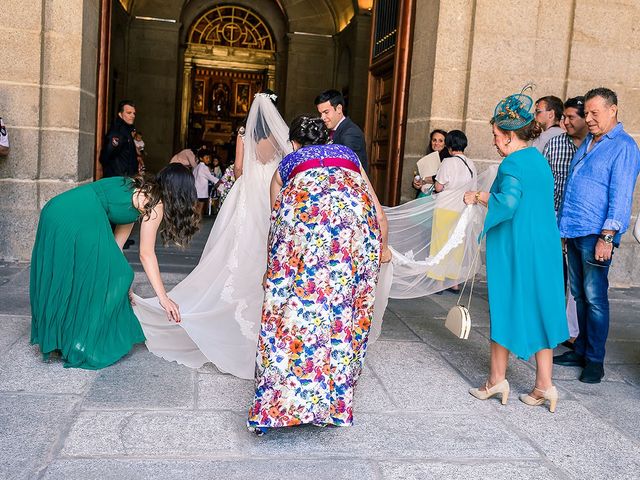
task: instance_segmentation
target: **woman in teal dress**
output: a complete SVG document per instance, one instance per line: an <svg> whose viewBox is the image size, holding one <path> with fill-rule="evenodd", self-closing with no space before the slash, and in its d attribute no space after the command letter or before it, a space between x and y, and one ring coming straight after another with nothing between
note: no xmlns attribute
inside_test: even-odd
<svg viewBox="0 0 640 480"><path fill-rule="evenodd" d="M550 401L550 411L554 412L558 397L556 388L552 384L552 362L553 348L569 337L565 312L561 242L554 211L553 194L553 178L548 162L535 148L529 147L528 142L540 135L541 129L530 111L533 102L529 96L520 93L506 98L499 103L491 120L495 145L500 155L504 157L490 192L465 192L465 204L480 203L488 207L484 228L486 236L487 274L491 323L491 372L484 386L469 391L482 401L500 393L503 405L507 400L510 391L506 375L509 351L524 360L535 354L536 362L536 378L533 390L520 396L520 400L529 405L542 405Z"/></svg>
<svg viewBox="0 0 640 480"><path fill-rule="evenodd" d="M197 231L199 218L195 210L197 196L191 171L179 164L170 164L153 179L140 176L134 178L112 177L74 188L51 199L42 209L31 260L30 295L32 315L31 344L38 344L45 359L53 352L59 352L65 367L97 369L113 364L130 351L133 345L145 341L141 327L131 307L129 292L135 274L123 255L122 248L136 221L140 218L140 259L149 280L170 320L180 321L179 307L167 295L161 278L155 253L156 234L160 228L163 240L184 243Z"/></svg>

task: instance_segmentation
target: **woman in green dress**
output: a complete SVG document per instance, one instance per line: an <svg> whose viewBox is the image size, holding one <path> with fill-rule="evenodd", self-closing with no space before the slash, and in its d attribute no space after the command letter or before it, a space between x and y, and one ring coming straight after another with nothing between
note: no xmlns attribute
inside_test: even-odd
<svg viewBox="0 0 640 480"><path fill-rule="evenodd" d="M521 93L506 98L499 103L491 120L495 145L500 155L504 157L490 192L465 192L465 204L479 203L488 207L484 228L486 236L487 275L491 324L491 364L489 377L484 386L470 390L471 395L483 400L499 394L504 405L510 392L506 374L509 352L525 360L535 354L536 364L535 386L531 392L520 396L520 400L529 405L542 405L549 401L551 413L555 410L558 394L552 383L552 349L569 337L565 313L561 243L554 210L554 181L548 162L535 148L529 147L528 142L540 135L541 129L530 111L533 101L530 97Z"/></svg>
<svg viewBox="0 0 640 480"><path fill-rule="evenodd" d="M51 199L42 209L31 260L30 295L32 315L31 343L39 345L45 359L53 352L59 352L65 367L97 369L113 364L130 351L133 345L146 339L131 307L129 291L135 274L121 251L136 221L140 218L140 259L147 276L170 320L180 322L179 306L167 296L160 274L155 251L156 234L160 229L163 240L183 244L198 230L199 218L195 210L197 198L193 177L189 169L179 164L170 164L154 178L139 176L133 178L115 177L107 178L69 190Z"/></svg>

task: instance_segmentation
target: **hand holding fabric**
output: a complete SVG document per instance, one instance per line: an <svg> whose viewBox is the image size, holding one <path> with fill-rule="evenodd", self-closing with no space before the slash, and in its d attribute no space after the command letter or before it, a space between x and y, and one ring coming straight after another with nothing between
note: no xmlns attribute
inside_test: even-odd
<svg viewBox="0 0 640 480"><path fill-rule="evenodd" d="M181 320L178 304L173 301L167 296L158 299L161 306L165 311L169 320L174 321L179 324Z"/></svg>

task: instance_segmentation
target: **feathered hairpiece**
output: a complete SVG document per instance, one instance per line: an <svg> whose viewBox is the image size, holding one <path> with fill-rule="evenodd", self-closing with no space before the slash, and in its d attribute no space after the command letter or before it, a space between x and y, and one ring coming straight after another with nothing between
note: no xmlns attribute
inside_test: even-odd
<svg viewBox="0 0 640 480"><path fill-rule="evenodd" d="M527 90L533 90L534 83L527 83L523 88L519 94L513 94L501 100L494 109L493 123L503 130L512 131L523 127L529 124L534 118L534 114L530 111L533 104L533 100L529 95L523 94Z"/></svg>

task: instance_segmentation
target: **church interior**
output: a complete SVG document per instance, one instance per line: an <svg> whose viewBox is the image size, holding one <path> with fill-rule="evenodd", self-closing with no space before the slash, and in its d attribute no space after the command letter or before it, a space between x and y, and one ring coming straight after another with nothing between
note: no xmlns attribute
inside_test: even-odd
<svg viewBox="0 0 640 480"><path fill-rule="evenodd" d="M231 163L235 154L235 134L247 115L253 95L268 88L278 94L277 107L287 122L297 114L315 112L314 97L324 90L334 87L342 92L347 102L348 116L365 129L371 48L372 1L340 0L263 0L259 1L235 0L231 3L212 0L189 0L178 2L155 0L119 0L112 3L107 34L108 56L106 101L101 112L105 129L116 113L118 102L125 98L135 102L137 111L136 127L144 136L147 168L154 171L162 167L174 153L183 148L196 148L205 144L225 163Z"/></svg>

